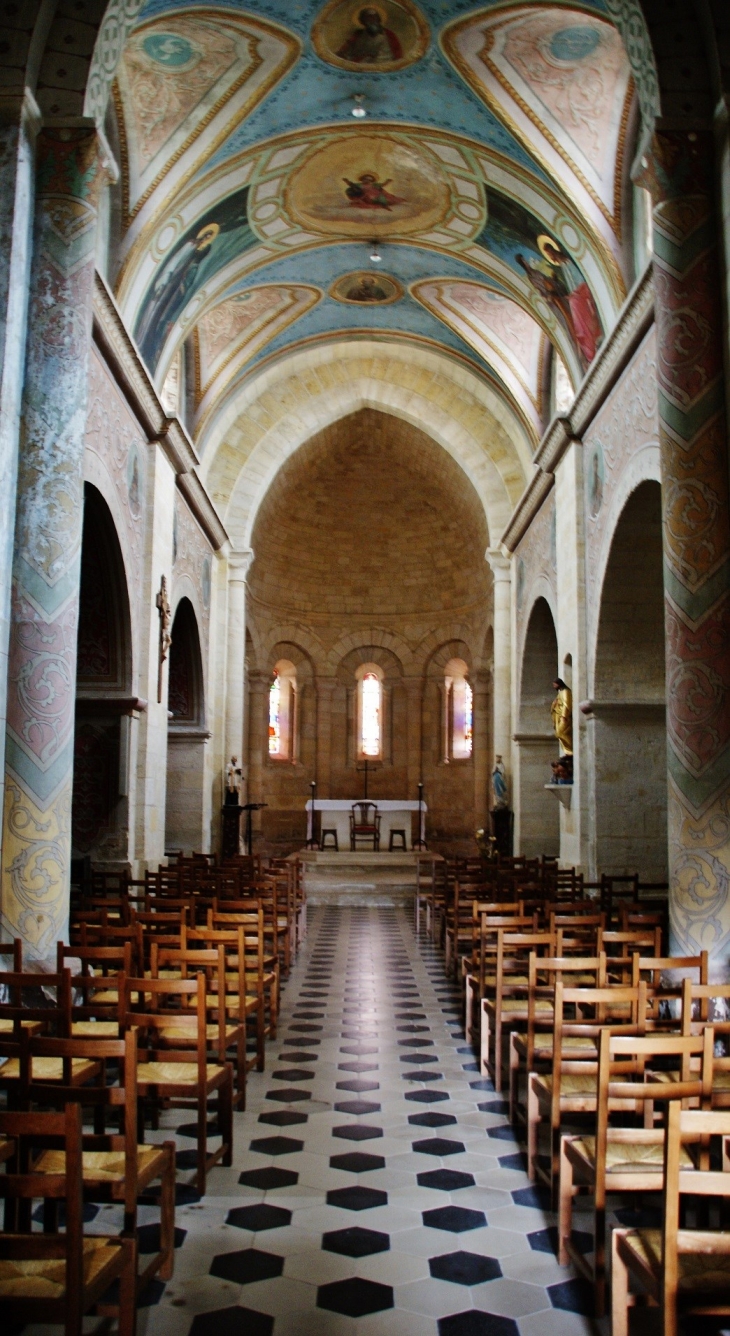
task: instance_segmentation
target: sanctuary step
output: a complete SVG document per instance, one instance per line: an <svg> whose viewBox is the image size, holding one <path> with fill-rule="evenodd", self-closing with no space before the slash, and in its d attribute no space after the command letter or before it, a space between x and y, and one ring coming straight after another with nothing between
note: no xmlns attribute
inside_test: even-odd
<svg viewBox="0 0 730 1336"><path fill-rule="evenodd" d="M414 896L416 885L416 854L409 852L334 851L304 850L298 855L303 861L303 879L308 902L312 904L359 905L379 906L407 904Z"/></svg>

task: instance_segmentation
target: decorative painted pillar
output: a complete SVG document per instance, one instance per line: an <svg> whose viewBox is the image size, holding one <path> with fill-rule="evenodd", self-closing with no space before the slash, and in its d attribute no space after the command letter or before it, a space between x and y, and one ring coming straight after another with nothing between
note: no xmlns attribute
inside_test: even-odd
<svg viewBox="0 0 730 1336"><path fill-rule="evenodd" d="M511 710L511 562L500 550L489 548L486 554L493 576L494 620L493 624L494 644L493 679L493 740L494 756L490 758L490 771L496 755L501 755L510 779L511 774L512 725Z"/></svg>
<svg viewBox="0 0 730 1336"><path fill-rule="evenodd" d="M27 90L23 97L0 98L0 496L4 499L0 511L0 773L4 772L4 762L7 708L7 679L20 415L25 355L27 305L30 267L34 185L35 140L40 123L40 112ZM0 792L0 824L2 820L3 788Z"/></svg>
<svg viewBox="0 0 730 1336"><path fill-rule="evenodd" d="M43 129L37 140L36 207L28 310L26 359L21 421L10 626L2 868L2 929L5 936L21 936L32 956L55 958L55 943L68 933L76 657L83 502L83 458L90 345L97 199L108 169L94 125L78 122L72 126Z"/></svg>
<svg viewBox="0 0 730 1336"><path fill-rule="evenodd" d="M665 603L670 909L672 951L687 955L709 950L714 978L728 977L730 953L730 501L728 483L728 436L723 374L722 274L717 226L713 136L708 132L657 128L643 164L654 205L654 260L662 488Z"/></svg>
<svg viewBox="0 0 730 1336"><path fill-rule="evenodd" d="M228 612L227 645L226 720L226 765L233 755L237 756L241 765L245 764L244 747L244 727L246 604L246 579L254 554L249 550L233 551L228 556Z"/></svg>

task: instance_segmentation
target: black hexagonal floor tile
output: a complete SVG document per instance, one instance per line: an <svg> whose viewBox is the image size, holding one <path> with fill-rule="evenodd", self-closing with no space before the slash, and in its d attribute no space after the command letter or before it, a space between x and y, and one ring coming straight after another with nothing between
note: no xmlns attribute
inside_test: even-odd
<svg viewBox="0 0 730 1336"><path fill-rule="evenodd" d="M509 1115L509 1105L507 1101L497 1099L477 1104L479 1111L506 1116L505 1117Z"/></svg>
<svg viewBox="0 0 730 1336"><path fill-rule="evenodd" d="M196 1122L192 1122L178 1126L176 1130L177 1135L197 1139L198 1133L198 1126ZM206 1124L206 1133L208 1137L219 1137L221 1134L217 1122L211 1121Z"/></svg>
<svg viewBox="0 0 730 1336"><path fill-rule="evenodd" d="M592 1316L594 1309L594 1299L593 1288L586 1279L580 1277L553 1284L546 1287L552 1307L560 1310L572 1312L586 1316Z"/></svg>
<svg viewBox="0 0 730 1336"><path fill-rule="evenodd" d="M240 1174L238 1181L240 1185L267 1191L274 1190L278 1188L294 1186L298 1183L299 1174L293 1171L273 1166L245 1171Z"/></svg>
<svg viewBox="0 0 730 1336"><path fill-rule="evenodd" d="M156 1223L140 1226L137 1230L138 1249L141 1254L152 1254L160 1251L160 1225ZM187 1234L185 1229L174 1227L174 1245L176 1249L182 1247Z"/></svg>
<svg viewBox="0 0 730 1336"><path fill-rule="evenodd" d="M353 1141L362 1141L375 1139L383 1137L383 1129L369 1125L363 1124L351 1124L332 1128L332 1135L338 1138Z"/></svg>
<svg viewBox="0 0 730 1336"><path fill-rule="evenodd" d="M299 1152L303 1150L304 1142L298 1139L282 1136L272 1136L252 1140L250 1144L251 1150L275 1157Z"/></svg>
<svg viewBox="0 0 730 1336"><path fill-rule="evenodd" d="M448 1169L438 1169L417 1174L417 1182L419 1186L444 1191L454 1191L469 1187L475 1186L475 1180L472 1174L465 1172Z"/></svg>
<svg viewBox="0 0 730 1336"><path fill-rule="evenodd" d="M338 1064L338 1070L347 1072L362 1073L372 1072L378 1070L378 1063L355 1060L350 1061L342 1062Z"/></svg>
<svg viewBox="0 0 730 1336"><path fill-rule="evenodd" d="M430 1039L416 1038L401 1040L398 1041L398 1045L402 1047L415 1048L419 1048L434 1047L434 1041Z"/></svg>
<svg viewBox="0 0 730 1336"><path fill-rule="evenodd" d="M423 1222L425 1226L454 1233L466 1232L486 1226L486 1217L482 1211L450 1205L429 1210L422 1213Z"/></svg>
<svg viewBox="0 0 730 1336"><path fill-rule="evenodd" d="M283 1052L279 1054L279 1061L283 1062L304 1063L313 1063L318 1060L319 1054L315 1053L303 1053L305 1052L285 1053ZM276 1079L282 1079L277 1072ZM291 1079L295 1079L292 1074Z"/></svg>
<svg viewBox="0 0 730 1336"><path fill-rule="evenodd" d="M414 1152L442 1157L464 1152L465 1148L463 1142L447 1139L442 1136L412 1142L412 1148Z"/></svg>
<svg viewBox="0 0 730 1336"><path fill-rule="evenodd" d="M299 1102L311 1099L311 1091L299 1089L295 1087L287 1087L282 1089L267 1092L265 1099L288 1103Z"/></svg>
<svg viewBox="0 0 730 1336"><path fill-rule="evenodd" d="M430 1053L424 1053L420 1052L403 1054L399 1055L401 1063L412 1064L434 1063L439 1061L438 1055Z"/></svg>
<svg viewBox="0 0 730 1336"><path fill-rule="evenodd" d="M334 1110L338 1112L360 1116L376 1113L381 1111L381 1105L372 1101L356 1100L340 1102L334 1104Z"/></svg>
<svg viewBox="0 0 730 1336"><path fill-rule="evenodd" d="M527 1171L527 1161L526 1156L519 1152L503 1156L498 1156L498 1162L502 1168L521 1170Z"/></svg>
<svg viewBox="0 0 730 1336"><path fill-rule="evenodd" d="M210 1275L242 1285L278 1277L283 1273L284 1257L255 1249L246 1249L238 1251L221 1254L214 1257L210 1267Z"/></svg>
<svg viewBox="0 0 730 1336"><path fill-rule="evenodd" d="M551 1211L551 1194L549 1188L543 1185L531 1184L526 1187L511 1191L511 1196L514 1204L527 1207L531 1207L547 1211Z"/></svg>
<svg viewBox="0 0 730 1336"><path fill-rule="evenodd" d="M351 1152L330 1157L330 1167L352 1173L362 1173L384 1168L386 1163L384 1157L360 1152Z"/></svg>
<svg viewBox="0 0 730 1336"><path fill-rule="evenodd" d="M502 1277L500 1262L492 1258L463 1251L458 1251L453 1253L441 1255L429 1260L430 1275L434 1278L449 1281L460 1285L471 1286L484 1283Z"/></svg>
<svg viewBox="0 0 730 1336"><path fill-rule="evenodd" d="M239 1228L257 1232L288 1226L291 1222L292 1214L290 1210L265 1203L257 1203L250 1205L231 1209L227 1214L226 1223Z"/></svg>
<svg viewBox="0 0 730 1336"><path fill-rule="evenodd" d="M355 1318L392 1308L393 1304L393 1292L392 1287L361 1278L353 1278L319 1286L317 1294L317 1307Z"/></svg>
<svg viewBox="0 0 730 1336"><path fill-rule="evenodd" d="M274 1325L274 1317L240 1306L233 1306L228 1308L210 1311L195 1316L189 1331L189 1336L271 1336Z"/></svg>
<svg viewBox="0 0 730 1336"><path fill-rule="evenodd" d="M290 1046L308 1048L320 1045L322 1041L318 1038L307 1038L295 1036L286 1039L286 1044Z"/></svg>
<svg viewBox="0 0 730 1336"><path fill-rule="evenodd" d="M366 1093L380 1088L378 1082L372 1081L352 1079L336 1083L336 1089L347 1091L354 1093Z"/></svg>
<svg viewBox="0 0 730 1336"><path fill-rule="evenodd" d="M388 1193L381 1190L357 1185L327 1191L326 1204L353 1211L361 1211L387 1205L388 1199Z"/></svg>
<svg viewBox="0 0 730 1336"><path fill-rule="evenodd" d="M456 1116L449 1114L444 1114L436 1112L427 1112L408 1116L408 1124L415 1126L434 1128L457 1124L457 1120Z"/></svg>
<svg viewBox="0 0 730 1336"><path fill-rule="evenodd" d="M507 1140L514 1141L517 1139L515 1131L511 1124L504 1124L491 1127L487 1129L487 1135L492 1139L507 1141Z"/></svg>
<svg viewBox="0 0 730 1336"><path fill-rule="evenodd" d="M307 1123L308 1119L308 1114L293 1110L278 1110L274 1111L267 1111L259 1114L257 1122L281 1127Z"/></svg>
<svg viewBox="0 0 730 1336"><path fill-rule="evenodd" d="M400 1024L396 1026L396 1031L400 1033L407 1033L412 1034L428 1032L430 1027L425 1024Z"/></svg>
<svg viewBox="0 0 730 1336"><path fill-rule="evenodd" d="M494 1092L494 1087L492 1081L484 1077L483 1079L469 1083L470 1089L481 1091L487 1091Z"/></svg>
<svg viewBox="0 0 730 1336"><path fill-rule="evenodd" d="M410 1081L429 1082L437 1081L443 1079L443 1073L419 1069L417 1070L410 1070L402 1073L402 1079Z"/></svg>
<svg viewBox="0 0 730 1336"><path fill-rule="evenodd" d="M449 1100L450 1097L447 1091L438 1091L428 1089L409 1092L405 1093L405 1099L409 1101L423 1103L431 1103Z"/></svg>
<svg viewBox="0 0 730 1336"><path fill-rule="evenodd" d="M308 1023L298 1022L289 1025L288 1030L300 1033L305 1033L309 1034L318 1033L323 1030L323 1026Z"/></svg>
<svg viewBox="0 0 730 1336"><path fill-rule="evenodd" d="M472 1309L461 1313L450 1315L437 1321L439 1336L519 1336L519 1329L514 1319Z"/></svg>
<svg viewBox="0 0 730 1336"><path fill-rule="evenodd" d="M558 1255L558 1231L556 1226L550 1226L543 1229L526 1234L531 1250ZM584 1255L593 1251L594 1244L593 1235L586 1231L573 1230L571 1236L574 1247Z"/></svg>
<svg viewBox="0 0 730 1336"><path fill-rule="evenodd" d="M340 1046L340 1052L347 1055L357 1056L361 1057L371 1055L376 1055L379 1051L377 1046L373 1045L365 1045L352 1043Z"/></svg>
<svg viewBox="0 0 730 1336"><path fill-rule="evenodd" d="M359 1258L390 1250L389 1234L357 1226L347 1228L323 1234L322 1249L353 1258Z"/></svg>
<svg viewBox="0 0 730 1336"><path fill-rule="evenodd" d="M310 1081L314 1079L314 1074L311 1070L297 1069L281 1069L272 1073L272 1079L280 1081L289 1081L293 1082Z"/></svg>

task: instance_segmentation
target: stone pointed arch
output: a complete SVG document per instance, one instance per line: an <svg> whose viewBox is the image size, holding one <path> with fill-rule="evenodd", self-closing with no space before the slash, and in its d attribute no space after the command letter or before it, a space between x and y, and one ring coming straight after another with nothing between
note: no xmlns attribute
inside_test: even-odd
<svg viewBox="0 0 730 1336"><path fill-rule="evenodd" d="M278 470L297 449L325 427L365 407L380 410L417 426L446 450L462 468L480 498L491 534L503 529L523 489L531 466L531 451L521 424L504 401L474 374L439 352L391 343L386 350L374 341L354 341L294 354L247 385L217 423L215 435L200 443L206 482L212 496L224 514L227 528L237 545L248 546L259 507Z"/></svg>

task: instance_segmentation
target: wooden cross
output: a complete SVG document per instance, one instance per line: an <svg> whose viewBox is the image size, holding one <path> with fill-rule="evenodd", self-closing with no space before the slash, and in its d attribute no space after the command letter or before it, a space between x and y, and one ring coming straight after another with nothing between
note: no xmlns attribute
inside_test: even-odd
<svg viewBox="0 0 730 1336"><path fill-rule="evenodd" d="M365 778L364 781L364 798L368 799L368 784L369 762L366 758L362 766L356 764L356 771L360 773L364 773Z"/></svg>
<svg viewBox="0 0 730 1336"><path fill-rule="evenodd" d="M170 632L171 614L171 609L167 593L166 577L162 574L160 589L156 597L156 605L158 610L160 627L159 636L158 675L158 690L157 695L158 703L162 702L162 683L163 665L167 657L172 641Z"/></svg>

